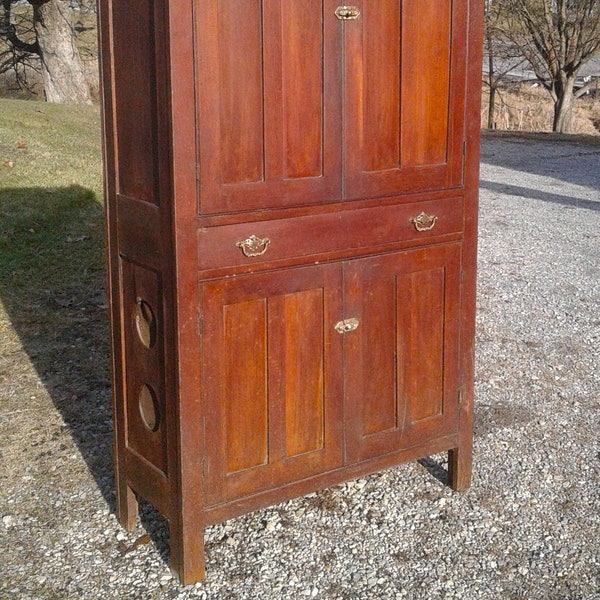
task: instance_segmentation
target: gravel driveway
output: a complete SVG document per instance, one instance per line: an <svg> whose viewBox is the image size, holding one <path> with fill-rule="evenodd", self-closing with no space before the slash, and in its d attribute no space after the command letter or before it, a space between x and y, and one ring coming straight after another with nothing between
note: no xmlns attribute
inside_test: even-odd
<svg viewBox="0 0 600 600"><path fill-rule="evenodd" d="M190 598L233 599L416 599L463 598L471 600L526 599L555 600L600 598L600 139L571 141L544 136L485 135L482 148L474 477L471 490L457 494L441 483L445 476L443 456L435 456L276 506L206 529L207 579L203 584L181 588L168 571L168 529L149 507L142 507L142 523L133 534L124 533L115 520L110 456L110 396L106 382L87 393L80 426L60 412L50 390L39 380L39 393L21 402L36 407L29 426L18 434L3 434L24 412L3 409L22 390L6 375L0 382L0 599L183 599ZM11 339L19 340L6 322L0 349L0 368ZM22 362L31 380L37 377L35 359L23 353ZM76 366L62 366L57 356L57 371L65 376Z"/></svg>

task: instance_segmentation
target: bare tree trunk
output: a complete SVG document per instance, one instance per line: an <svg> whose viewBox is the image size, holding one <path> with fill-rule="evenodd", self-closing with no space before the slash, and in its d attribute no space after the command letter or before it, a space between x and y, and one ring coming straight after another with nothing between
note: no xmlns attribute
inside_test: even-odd
<svg viewBox="0 0 600 600"><path fill-rule="evenodd" d="M496 128L495 123L495 106L496 92L497 90L494 84L490 86L489 94L488 109L487 129L491 130Z"/></svg>
<svg viewBox="0 0 600 600"><path fill-rule="evenodd" d="M574 97L573 90L575 81L575 77L565 77L562 80L555 82L554 89L555 100L554 105L553 131L559 133L571 133L573 124L573 115Z"/></svg>
<svg viewBox="0 0 600 600"><path fill-rule="evenodd" d="M488 52L488 71L489 91L488 110L487 129L494 129L495 113L496 84L495 76L494 61L493 40L489 30L486 35L487 48Z"/></svg>
<svg viewBox="0 0 600 600"><path fill-rule="evenodd" d="M89 88L75 42L75 35L70 21L67 0L29 0L34 9L34 25L39 45L43 79L46 98L48 102L75 104L92 104Z"/></svg>

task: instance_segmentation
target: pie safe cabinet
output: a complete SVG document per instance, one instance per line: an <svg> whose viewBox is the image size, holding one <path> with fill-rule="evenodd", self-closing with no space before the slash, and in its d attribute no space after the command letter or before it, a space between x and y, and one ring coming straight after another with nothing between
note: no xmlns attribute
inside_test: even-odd
<svg viewBox="0 0 600 600"><path fill-rule="evenodd" d="M231 517L406 461L448 450L450 486L467 488L471 474L474 316L482 10L481 0L358 0L351 6L328 0L99 0L105 165L118 517L125 527L134 527L139 496L153 504L170 522L171 566L185 584L204 577L203 527Z"/></svg>

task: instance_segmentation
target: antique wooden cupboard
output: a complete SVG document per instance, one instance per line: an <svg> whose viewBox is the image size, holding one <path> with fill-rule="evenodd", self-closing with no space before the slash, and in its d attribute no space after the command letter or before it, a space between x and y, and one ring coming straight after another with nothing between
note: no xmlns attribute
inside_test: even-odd
<svg viewBox="0 0 600 600"><path fill-rule="evenodd" d="M136 520L138 495L148 500L170 521L172 567L186 584L204 577L203 529L206 525L372 471L442 451L449 451L449 482L456 490L469 486L471 467L474 312L482 7L479 0L358 0L350 7L331 0L100 0L106 197L114 393L118 519L130 529Z"/></svg>

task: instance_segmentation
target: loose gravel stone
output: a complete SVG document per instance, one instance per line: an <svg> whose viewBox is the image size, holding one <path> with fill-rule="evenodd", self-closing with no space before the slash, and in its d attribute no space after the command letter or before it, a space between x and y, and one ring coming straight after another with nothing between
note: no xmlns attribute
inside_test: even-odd
<svg viewBox="0 0 600 600"><path fill-rule="evenodd" d="M14 458L0 474L0 598L43 599L265 599L388 600L457 598L484 600L519 598L531 600L600 599L600 203L600 142L584 143L545 136L484 136L482 147L474 459L473 487L463 493L454 493L442 483L447 466L446 455L432 456L209 527L206 531L207 581L183 588L168 571L168 529L164 520L143 503L137 530L126 533L115 520L111 465L110 394L105 384L73 397L86 399L86 418L66 422L40 378L35 398L22 401L32 411L30 428L8 436L11 415L2 411L3 400L20 396L20 388L8 376L12 357L0 357L0 450ZM3 333L16 336L9 322L3 322ZM73 366L62 372L58 356L56 382ZM134 544L148 532L150 543ZM32 363L30 380L39 378Z"/></svg>

